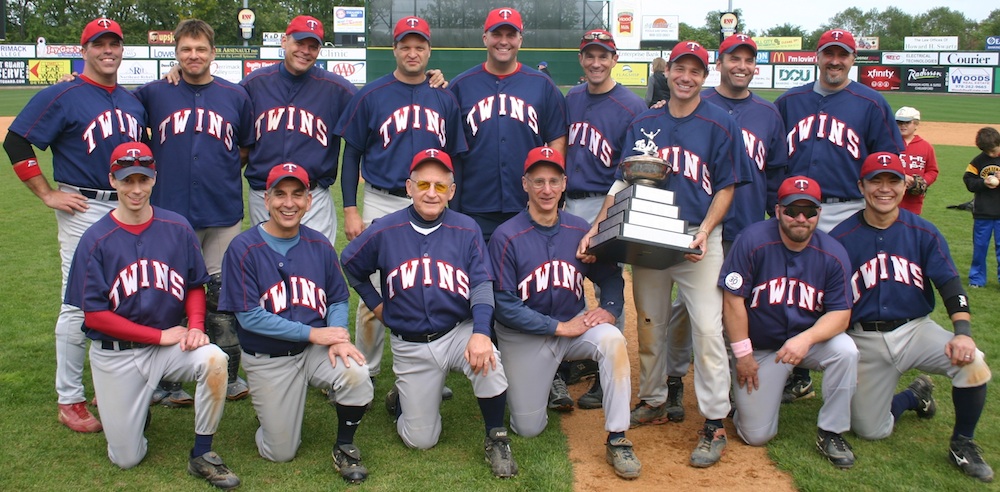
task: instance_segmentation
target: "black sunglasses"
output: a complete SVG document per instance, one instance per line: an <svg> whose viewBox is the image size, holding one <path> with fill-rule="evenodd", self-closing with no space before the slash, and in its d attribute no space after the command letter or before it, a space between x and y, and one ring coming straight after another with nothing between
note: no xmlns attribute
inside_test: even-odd
<svg viewBox="0 0 1000 492"><path fill-rule="evenodd" d="M124 156L117 159L116 158L116 162L119 166L124 167L130 167L136 165L137 162L139 166L146 167L150 167L154 165L154 158L151 156L144 156L136 157L128 156Z"/></svg>
<svg viewBox="0 0 1000 492"><path fill-rule="evenodd" d="M795 219L799 214L803 214L807 220L817 216L819 212L819 207L810 205L789 205L784 207L783 215Z"/></svg>
<svg viewBox="0 0 1000 492"><path fill-rule="evenodd" d="M599 40L602 41L609 41L613 40L611 35L599 32L587 32L582 38L582 40L587 41Z"/></svg>

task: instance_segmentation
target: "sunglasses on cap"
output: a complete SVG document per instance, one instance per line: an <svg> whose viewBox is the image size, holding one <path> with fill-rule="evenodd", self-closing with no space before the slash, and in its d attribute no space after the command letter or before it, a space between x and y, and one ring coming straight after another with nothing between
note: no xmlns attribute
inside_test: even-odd
<svg viewBox="0 0 1000 492"><path fill-rule="evenodd" d="M417 189L421 191L427 191L433 186L437 194L445 194L448 190L450 186L449 184L441 183L433 183L426 181L421 180L415 182Z"/></svg>
<svg viewBox="0 0 1000 492"><path fill-rule="evenodd" d="M116 160L117 165L124 167L130 167L137 164L143 167L150 167L155 164L153 156L142 156L136 157L128 156L124 156L117 159Z"/></svg>
<svg viewBox="0 0 1000 492"><path fill-rule="evenodd" d="M819 207L811 205L789 205L784 207L783 215L784 215L793 219L797 218L800 213L807 219L815 218L819 212Z"/></svg>
<svg viewBox="0 0 1000 492"><path fill-rule="evenodd" d="M587 41L592 41L596 40L605 41L610 41L614 38L610 35L605 33L599 32L590 32L583 35L582 40Z"/></svg>

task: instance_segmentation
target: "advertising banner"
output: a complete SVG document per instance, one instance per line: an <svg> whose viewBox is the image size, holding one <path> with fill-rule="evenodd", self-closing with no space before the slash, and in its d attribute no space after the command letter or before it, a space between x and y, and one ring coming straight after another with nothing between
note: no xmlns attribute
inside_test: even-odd
<svg viewBox="0 0 1000 492"><path fill-rule="evenodd" d="M51 85L56 83L63 75L71 73L72 69L70 60L51 59L33 59L27 61L28 71L28 85Z"/></svg>
<svg viewBox="0 0 1000 492"><path fill-rule="evenodd" d="M930 52L884 52L882 55L882 64L895 65L939 65L939 60L938 53Z"/></svg>
<svg viewBox="0 0 1000 492"><path fill-rule="evenodd" d="M816 70L815 66L791 65L776 65L774 68L774 88L779 88L786 89L795 87L816 81Z"/></svg>
<svg viewBox="0 0 1000 492"><path fill-rule="evenodd" d="M340 34L352 33L357 34L365 34L365 7L348 7L338 6L334 8L334 17L333 32Z"/></svg>
<svg viewBox="0 0 1000 492"><path fill-rule="evenodd" d="M0 44L0 58L32 58L36 57L35 45L17 44L13 44L9 45L5 44Z"/></svg>
<svg viewBox="0 0 1000 492"><path fill-rule="evenodd" d="M946 76L947 74L947 68L938 66L910 66L908 67L903 67L902 77L903 91L918 92L946 92L947 88Z"/></svg>
<svg viewBox="0 0 1000 492"><path fill-rule="evenodd" d="M619 62L612 70L611 76L616 81L627 86L647 86L649 71L649 64L645 63L633 63L629 62L625 63Z"/></svg>
<svg viewBox="0 0 1000 492"><path fill-rule="evenodd" d="M123 60L118 70L118 83L122 85L141 85L155 80L160 76L159 69L159 62L154 60L131 60L127 59Z"/></svg>
<svg viewBox="0 0 1000 492"><path fill-rule="evenodd" d="M0 85L23 85L28 82L28 64L26 60L0 60Z"/></svg>
<svg viewBox="0 0 1000 492"><path fill-rule="evenodd" d="M758 50L781 51L797 51L802 50L802 37L796 37L759 36L761 37L753 37L753 41L757 44Z"/></svg>
<svg viewBox="0 0 1000 492"><path fill-rule="evenodd" d="M958 36L906 36L904 39L904 51L937 51L958 50Z"/></svg>
<svg viewBox="0 0 1000 492"><path fill-rule="evenodd" d="M994 85L993 81L994 69L986 67L949 67L948 78L948 92L955 93L991 93Z"/></svg>
<svg viewBox="0 0 1000 492"><path fill-rule="evenodd" d="M771 64L816 64L816 52L796 51L771 51Z"/></svg>
<svg viewBox="0 0 1000 492"><path fill-rule="evenodd" d="M860 83L879 91L891 91L900 90L901 86L900 67L892 66L883 66L876 65L872 66L866 66L859 69L860 75Z"/></svg>
<svg viewBox="0 0 1000 492"><path fill-rule="evenodd" d="M941 65L989 66L997 66L1000 62L1000 53L994 52L947 52L939 54Z"/></svg>
<svg viewBox="0 0 1000 492"><path fill-rule="evenodd" d="M342 76L352 83L357 84L363 84L367 83L366 70L367 72L367 62L363 60L347 61L337 61L331 60L326 62L326 69L331 72L335 73Z"/></svg>

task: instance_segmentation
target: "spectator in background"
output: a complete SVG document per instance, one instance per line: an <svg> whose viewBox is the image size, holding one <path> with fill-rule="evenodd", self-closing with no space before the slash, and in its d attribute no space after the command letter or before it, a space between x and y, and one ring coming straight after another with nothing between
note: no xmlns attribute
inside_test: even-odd
<svg viewBox="0 0 1000 492"><path fill-rule="evenodd" d="M976 137L976 145L982 152L970 161L963 178L967 189L975 194L972 211L974 220L973 235L973 251L971 267L968 276L969 286L973 288L984 287L987 281L986 268L986 256L989 249L990 236L993 236L998 260L1000 260L1000 210L1000 192L997 188L1000 182L1000 132L990 126L978 130ZM996 275L1000 281L1000 266Z"/></svg>
<svg viewBox="0 0 1000 492"><path fill-rule="evenodd" d="M906 182L907 192L899 207L920 215L924 199L928 187L935 182L939 172L934 150L931 144L916 134L920 121L920 112L912 107L903 106L895 114L895 119L905 144L905 151L901 156L904 167L907 173Z"/></svg>
<svg viewBox="0 0 1000 492"><path fill-rule="evenodd" d="M552 80L552 76L548 69L548 63L545 61L541 61L538 65L537 67L539 71L540 71L546 75Z"/></svg>
<svg viewBox="0 0 1000 492"><path fill-rule="evenodd" d="M666 61L660 57L656 57L653 61L644 100L649 108L655 103L669 99L670 95L665 73L666 67Z"/></svg>

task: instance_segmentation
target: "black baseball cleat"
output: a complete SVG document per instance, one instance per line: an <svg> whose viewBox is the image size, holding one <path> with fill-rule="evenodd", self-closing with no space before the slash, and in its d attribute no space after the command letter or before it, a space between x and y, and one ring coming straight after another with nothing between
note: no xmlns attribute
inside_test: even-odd
<svg viewBox="0 0 1000 492"><path fill-rule="evenodd" d="M484 443L485 459L490 466L491 470L495 477L502 478L509 478L517 475L518 471L518 467L513 457L510 445L510 440L507 434L507 429L502 427L490 429Z"/></svg>
<svg viewBox="0 0 1000 492"><path fill-rule="evenodd" d="M855 458L851 446L839 433L834 433L819 429L818 431L816 445L820 454L826 458L835 466L842 469L848 469L854 466Z"/></svg>
<svg viewBox="0 0 1000 492"><path fill-rule="evenodd" d="M982 449L970 438L962 436L956 438L951 440L949 455L950 461L960 468L967 475L976 478L984 482L992 482L994 474L992 469L985 461L982 456Z"/></svg>
<svg viewBox="0 0 1000 492"><path fill-rule="evenodd" d="M341 444L334 447L332 454L334 467L340 474L345 481L354 484L359 484L365 481L368 475L368 471L362 463L360 450L353 444Z"/></svg>
<svg viewBox="0 0 1000 492"><path fill-rule="evenodd" d="M918 405L915 410L919 418L925 419L929 419L935 416L936 412L936 403L933 397L933 393L934 385L929 376L921 374L915 378L908 388L915 396L918 401Z"/></svg>
<svg viewBox="0 0 1000 492"><path fill-rule="evenodd" d="M224 463L220 456L214 452L210 451L200 456L191 458L190 457L187 470L190 475L204 479L214 486L221 489L226 490L237 488L240 484L240 480Z"/></svg>

